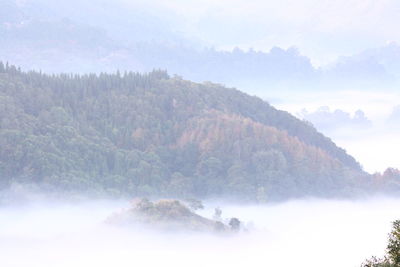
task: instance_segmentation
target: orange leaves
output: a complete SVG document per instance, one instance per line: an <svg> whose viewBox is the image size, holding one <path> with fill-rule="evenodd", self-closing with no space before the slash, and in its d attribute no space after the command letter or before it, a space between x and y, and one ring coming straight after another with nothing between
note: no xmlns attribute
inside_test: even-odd
<svg viewBox="0 0 400 267"><path fill-rule="evenodd" d="M258 151L274 149L278 149L294 164L306 165L304 167L317 173L322 173L340 166L338 161L319 148L305 144L296 137L291 136L285 131L259 123L247 118L233 114L229 114L214 110L205 113L203 116L195 117L189 121L177 141L176 146L181 148L190 143L197 144L202 155L212 154L216 151L222 151L230 156L239 160L245 160Z"/></svg>

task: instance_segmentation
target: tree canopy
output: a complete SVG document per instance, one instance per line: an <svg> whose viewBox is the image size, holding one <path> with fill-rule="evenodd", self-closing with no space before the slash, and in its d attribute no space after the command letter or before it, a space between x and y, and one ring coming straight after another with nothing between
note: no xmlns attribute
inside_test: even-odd
<svg viewBox="0 0 400 267"><path fill-rule="evenodd" d="M381 259L376 257L372 257L371 259L365 261L362 265L362 267L400 267L400 220L397 220L392 223L392 229L388 237L388 244L386 250L386 255Z"/></svg>
<svg viewBox="0 0 400 267"><path fill-rule="evenodd" d="M349 193L365 176L359 164L343 150L308 124L283 111L279 111L261 99L247 95L237 90L210 83L199 84L169 76L166 71L158 70L145 74L130 72L97 75L93 74L80 75L70 74L48 75L37 72L23 72L11 65L0 63L0 188L8 188L12 183L34 184L48 191L80 192L101 195L151 196L156 195L187 198L200 198L218 196L229 196L258 201L307 195L325 196Z"/></svg>

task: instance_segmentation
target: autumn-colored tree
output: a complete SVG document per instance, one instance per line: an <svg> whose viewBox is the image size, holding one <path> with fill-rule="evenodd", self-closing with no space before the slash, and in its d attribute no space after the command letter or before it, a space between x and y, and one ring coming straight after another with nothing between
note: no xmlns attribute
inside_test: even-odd
<svg viewBox="0 0 400 267"><path fill-rule="evenodd" d="M357 162L311 126L297 119L288 113L277 110L261 99L247 95L237 90L210 83L200 84L169 76L166 71L157 70L144 74L129 72L109 74L66 74L48 75L34 71L26 73L11 65L0 63L0 191L14 183L27 185L32 184L51 192L83 193L98 196L106 195L119 196L169 196L185 198L231 197L260 202L267 196L268 200L310 194L330 193L346 186L346 190L355 184L353 174L364 175Z"/></svg>

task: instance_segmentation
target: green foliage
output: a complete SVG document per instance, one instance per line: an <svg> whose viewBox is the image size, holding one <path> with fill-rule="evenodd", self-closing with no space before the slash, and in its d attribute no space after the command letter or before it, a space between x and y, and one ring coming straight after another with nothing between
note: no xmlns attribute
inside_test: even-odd
<svg viewBox="0 0 400 267"><path fill-rule="evenodd" d="M392 230L389 234L388 243L386 250L386 254L384 258L382 259L376 258L378 257L373 257L362 264L362 267L400 267L400 220L397 220L392 223Z"/></svg>
<svg viewBox="0 0 400 267"><path fill-rule="evenodd" d="M199 200L191 198L192 199L186 199L185 201L191 210L195 211L200 209L204 209L204 207L201 201L202 200Z"/></svg>
<svg viewBox="0 0 400 267"><path fill-rule="evenodd" d="M392 265L387 259L380 259L376 257L372 257L372 258L365 261L361 266L362 267L396 267L396 265Z"/></svg>
<svg viewBox="0 0 400 267"><path fill-rule="evenodd" d="M390 234L389 235L389 239L387 249L387 254L390 261L394 266L400 266L400 220L397 220L393 222L392 230Z"/></svg>
<svg viewBox="0 0 400 267"><path fill-rule="evenodd" d="M197 231L220 232L227 232L229 227L221 222L208 219L197 214L178 200L160 200L156 202L152 202L147 199L139 199L132 202L132 206L127 210L115 214L108 218L107 222L113 224L123 224L127 225L140 223L144 224L148 227L152 227L167 230L186 230ZM240 230L240 222L238 219L234 218L231 224L231 230L238 231Z"/></svg>
<svg viewBox="0 0 400 267"><path fill-rule="evenodd" d="M350 188L360 176L364 175L356 161L313 128L285 112L278 111L259 98L251 97L236 90L209 83L197 84L177 78L172 78L164 71L157 70L147 74L131 73L74 75L70 74L48 75L35 72L24 73L13 66L0 64L0 188L6 188L15 183L36 184L49 191L79 192L87 194L121 196L163 196L189 198L227 196L262 202L266 200L322 193L341 194L343 188Z"/></svg>
<svg viewBox="0 0 400 267"><path fill-rule="evenodd" d="M241 221L240 223L239 219L235 218L231 218L229 222L229 225L233 231L239 231L240 229Z"/></svg>

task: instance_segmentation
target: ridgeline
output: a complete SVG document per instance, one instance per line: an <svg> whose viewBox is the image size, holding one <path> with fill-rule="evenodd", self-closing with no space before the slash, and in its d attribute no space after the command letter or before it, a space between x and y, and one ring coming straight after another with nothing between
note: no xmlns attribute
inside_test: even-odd
<svg viewBox="0 0 400 267"><path fill-rule="evenodd" d="M320 133L311 125L298 119L286 112L278 110L259 98L212 83L195 83L176 77L170 77L167 72L158 70L146 74L130 73L74 75L70 74L48 75L37 72L23 72L13 66L0 64L0 188L5 189L14 183L35 185L46 191L76 192L94 195L185 197L228 197L261 202L270 199L283 199L291 197L349 195L368 179L358 163L342 149Z"/></svg>

